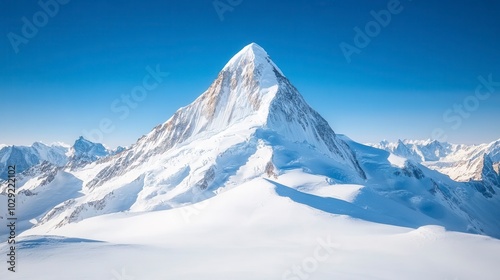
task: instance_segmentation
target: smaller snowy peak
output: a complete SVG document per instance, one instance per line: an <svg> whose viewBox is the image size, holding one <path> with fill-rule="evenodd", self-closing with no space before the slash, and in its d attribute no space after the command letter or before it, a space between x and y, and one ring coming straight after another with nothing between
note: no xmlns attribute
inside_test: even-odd
<svg viewBox="0 0 500 280"><path fill-rule="evenodd" d="M88 140L81 136L80 136L69 150L67 154L68 158L68 167L72 169L83 166L87 164L98 160L105 157L113 153L107 149L103 145L99 143L95 143Z"/></svg>
<svg viewBox="0 0 500 280"><path fill-rule="evenodd" d="M411 145L413 150L415 150L420 156L423 161L437 161L447 156L451 151L451 145L447 143L442 143L435 140L429 140L419 144L415 144Z"/></svg>
<svg viewBox="0 0 500 280"><path fill-rule="evenodd" d="M489 144L486 148L486 154L490 157L493 162L500 162L500 139Z"/></svg>
<svg viewBox="0 0 500 280"><path fill-rule="evenodd" d="M80 136L75 142L71 148L71 155L75 157L80 157L84 156L95 157L97 158L106 156L108 154L108 150L100 143L95 143L88 140Z"/></svg>
<svg viewBox="0 0 500 280"><path fill-rule="evenodd" d="M127 148L125 147L119 146L114 149L110 151L110 155L113 155L118 154L126 150Z"/></svg>
<svg viewBox="0 0 500 280"><path fill-rule="evenodd" d="M475 162L471 164L475 170L475 172L471 173L470 178L467 178L467 181L471 183L474 187L486 197L489 198L493 197L497 192L500 187L500 174L498 169L499 163L494 163L491 159L487 154L483 154L481 158Z"/></svg>
<svg viewBox="0 0 500 280"><path fill-rule="evenodd" d="M417 152L410 147L407 146L402 140L398 140L397 144L396 144L394 150L390 151L396 155L409 159L416 160L414 161L421 162L422 160L423 159L419 156Z"/></svg>

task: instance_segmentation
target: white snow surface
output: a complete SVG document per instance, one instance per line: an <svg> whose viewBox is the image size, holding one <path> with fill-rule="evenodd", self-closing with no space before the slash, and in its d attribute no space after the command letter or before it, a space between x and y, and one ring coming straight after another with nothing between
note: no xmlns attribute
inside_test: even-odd
<svg viewBox="0 0 500 280"><path fill-rule="evenodd" d="M2 279L123 279L189 279L387 279L497 279L500 269L496 263L500 254L500 241L489 237L447 231L439 226L428 225L416 228L409 228L369 222L362 219L318 210L315 206L314 199L327 199L328 196L313 198L308 194L278 183L258 178L220 194L212 199L189 206L163 211L137 213L124 212L95 217L51 231L48 236L41 226L23 233L19 243L20 269L14 274L1 270ZM292 180L285 175L277 181ZM332 196L336 194L336 186L332 186ZM354 211L361 216L363 209ZM293 175L302 178L297 170ZM0 250L5 251L5 245L1 245Z"/></svg>

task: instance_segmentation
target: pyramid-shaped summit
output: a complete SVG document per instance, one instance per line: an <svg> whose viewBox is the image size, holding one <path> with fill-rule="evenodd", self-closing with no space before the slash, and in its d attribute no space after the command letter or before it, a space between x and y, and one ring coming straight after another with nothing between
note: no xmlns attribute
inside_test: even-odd
<svg viewBox="0 0 500 280"><path fill-rule="evenodd" d="M279 77L282 77L281 71L277 67L271 60L263 48L253 43L244 48L234 56L230 60L220 72L217 78L208 89L193 103L194 107L202 106L202 122L206 121L206 127L204 123L199 127L209 131L220 131L233 124L240 123L245 119L249 119L260 124L265 124L270 104L277 92L279 85Z"/></svg>
<svg viewBox="0 0 500 280"><path fill-rule="evenodd" d="M257 68L267 68L273 71L273 72L277 71L282 77L283 74L276 64L273 63L267 53L262 47L255 43L252 43L246 46L230 59L226 65L224 66L223 70L228 70L240 68L245 68L249 67L248 70L251 70Z"/></svg>
<svg viewBox="0 0 500 280"><path fill-rule="evenodd" d="M196 138L207 137L235 126L251 128L260 127L273 130L289 140L299 142L306 142L334 158L350 162L357 166L350 150L335 134L326 121L306 103L301 95L285 76L263 48L255 43L251 43L234 55L219 73L216 79L208 89L191 104L177 111L173 117L150 133L144 141L153 141L164 150L168 149L176 144Z"/></svg>
<svg viewBox="0 0 500 280"><path fill-rule="evenodd" d="M218 139L231 139L235 136L242 141L255 141L260 138L263 142L276 141L285 141L302 145L330 158L364 179L364 173L359 166L355 157L348 145L338 138L325 120L307 104L298 91L283 74L264 49L255 43L250 43L230 59L207 90L192 103L180 109L166 122L154 128L151 132L140 139L130 150L123 160L125 167L112 167L113 170L104 169L92 184L102 184L110 175L126 173L126 167L147 162L151 157L167 153L172 149L206 141L217 144ZM273 140L268 139L273 135Z"/></svg>

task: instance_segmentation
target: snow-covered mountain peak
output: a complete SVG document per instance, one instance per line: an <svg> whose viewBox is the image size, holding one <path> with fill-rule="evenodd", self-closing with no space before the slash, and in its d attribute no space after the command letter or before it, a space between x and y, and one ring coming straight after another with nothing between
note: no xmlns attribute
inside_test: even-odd
<svg viewBox="0 0 500 280"><path fill-rule="evenodd" d="M68 150L68 156L72 166L78 165L95 161L101 158L108 156L110 153L102 144L98 143L94 143L88 140L81 136L74 142L72 147Z"/></svg>
<svg viewBox="0 0 500 280"><path fill-rule="evenodd" d="M337 138L327 122L315 111L309 106L298 91L271 60L266 51L256 44L252 43L244 48L231 58L208 89L191 104L178 110L167 122L158 126L146 136L140 139L133 149L138 154L145 158L153 154L164 152L177 145L184 145L200 139L207 139L221 133L234 135L234 131L245 131L248 136L254 135L258 131L270 131L289 141L299 143L306 143L317 150L358 170L359 175L363 174L348 146Z"/></svg>
<svg viewBox="0 0 500 280"><path fill-rule="evenodd" d="M284 76L277 66L273 63L265 50L253 42L248 45L231 58L208 89L191 104L178 110L169 120L155 129L139 141L138 146L162 146L163 151L177 144L183 143L189 140L209 137L236 125L241 129L249 130L253 128L266 126L270 114L271 106L278 93L293 89L293 93L287 93L294 98L285 101L286 103L291 100L304 102L300 95Z"/></svg>
<svg viewBox="0 0 500 280"><path fill-rule="evenodd" d="M106 156L108 153L105 147L101 144L92 142L86 139L82 136L80 136L74 143L72 147L71 146L71 151L72 155L78 157L78 156L89 155L94 155L100 157Z"/></svg>
<svg viewBox="0 0 500 280"><path fill-rule="evenodd" d="M341 166L339 173L361 179L365 178L352 150L336 135L325 120L309 106L298 91L271 60L265 51L256 44L250 44L237 53L220 72L209 88L190 104L181 108L166 122L156 127L149 133L141 138L129 149L110 159L117 162L101 170L93 181L89 182L86 187L91 189L129 172L134 172L133 179L142 178L141 174L149 173L147 161L162 159L171 165L171 158L181 153L203 155L204 163L199 167L194 164L194 159L180 166L179 174L189 173L190 180L211 182L218 176L224 177L224 169L218 161L234 149L244 157L249 157L246 153L255 150L266 150L266 159L262 167L273 167L272 160L285 159L293 161L290 155L280 155L284 147L294 147L288 149L306 150L308 154L318 154ZM185 190L190 189L194 186L186 182ZM135 166L141 166L144 170L137 171ZM291 164L284 161L281 165Z"/></svg>
<svg viewBox="0 0 500 280"><path fill-rule="evenodd" d="M283 73L271 59L267 53L262 47L255 43L252 43L246 46L230 59L228 63L224 66L223 70L235 70L239 68L243 70L247 69L252 70L258 69L276 71L283 76Z"/></svg>
<svg viewBox="0 0 500 280"><path fill-rule="evenodd" d="M48 146L41 141L36 141L31 145L35 147L39 146L37 147L44 146Z"/></svg>

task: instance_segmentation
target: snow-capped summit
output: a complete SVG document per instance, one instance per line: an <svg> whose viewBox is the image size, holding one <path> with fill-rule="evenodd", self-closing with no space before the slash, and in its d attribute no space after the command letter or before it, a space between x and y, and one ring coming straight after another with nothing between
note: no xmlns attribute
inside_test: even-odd
<svg viewBox="0 0 500 280"><path fill-rule="evenodd" d="M72 147L68 151L67 155L69 159L69 163L71 166L75 166L87 163L93 162L101 158L108 156L111 153L101 144L92 142L86 139L81 135L74 143Z"/></svg>
<svg viewBox="0 0 500 280"><path fill-rule="evenodd" d="M172 122L186 123L186 128L177 132L182 136L175 140L183 141L191 136L206 132L211 133L223 130L232 125L246 121L248 125L265 125L269 112L269 107L276 95L280 86L279 77L283 77L281 72L262 48L253 43L245 47L232 58L220 72L214 82L201 96L188 106L179 110L164 126L168 126Z"/></svg>
<svg viewBox="0 0 500 280"><path fill-rule="evenodd" d="M228 70L241 68L245 68L250 65L253 65L254 68L259 68L267 64L268 64L272 67L269 69L278 71L281 76L284 76L283 72L279 69L277 65L272 61L267 53L262 47L255 43L252 43L246 46L230 59L226 65L224 66L223 70Z"/></svg>
<svg viewBox="0 0 500 280"><path fill-rule="evenodd" d="M349 148L338 138L325 120L307 104L298 91L282 73L266 52L254 42L245 47L232 58L219 73L217 78L205 92L191 104L178 110L168 121L157 127L137 143L136 149L142 150L142 154L148 154L149 147L153 146L156 150L165 151L177 145L188 143L196 139L204 139L232 128L239 130L247 130L252 131L258 128L265 130L271 130L291 141L308 143L324 153L340 161L344 161L363 176L362 172Z"/></svg>
<svg viewBox="0 0 500 280"><path fill-rule="evenodd" d="M197 141L213 140L215 135L226 138L235 137L242 141L267 137L271 134L276 134L275 139L283 139L296 143L303 143L326 155L357 174L359 178L364 178L364 174L350 149L343 141L338 139L326 121L308 105L298 91L282 73L264 50L253 42L244 48L231 58L208 89L192 103L180 109L168 120L143 137L126 152L127 156L121 156L117 165L104 168L88 186L102 185L107 180L126 172L135 166L144 163L152 157L165 153L174 148L179 148ZM209 171L205 165L201 170Z"/></svg>
<svg viewBox="0 0 500 280"><path fill-rule="evenodd" d="M298 91L282 73L264 50L253 42L241 50L225 65L209 88L190 104L180 109L169 119L138 140L134 145L118 154L109 156L105 160L99 161L81 178L84 191L93 194L87 198L78 200L78 205L69 205L48 214L43 220L55 219L59 225L83 219L87 210L97 205L109 205L97 211L87 212L95 214L124 210L141 211L167 209L206 199L193 194L203 190L210 196L222 189L228 189L259 176L277 176L281 169L300 168L329 176L337 181L362 182L366 177L353 152L345 142L337 137L326 121L308 105ZM80 138L73 148L86 145L87 141ZM115 202L122 197L129 197L126 202Z"/></svg>

